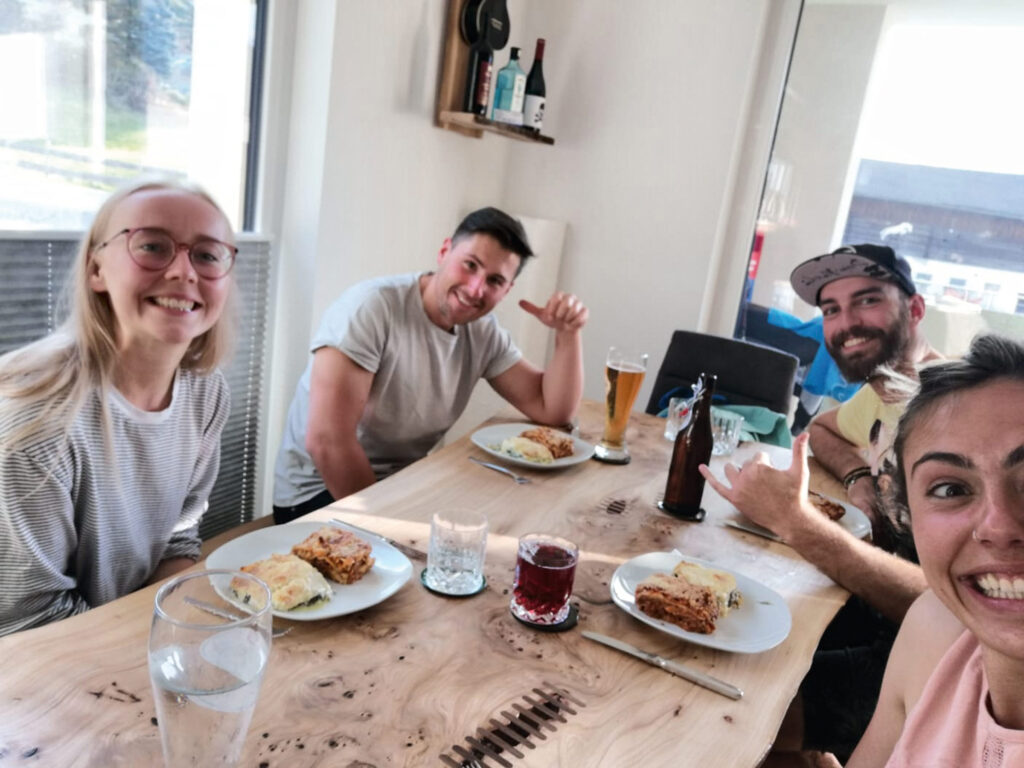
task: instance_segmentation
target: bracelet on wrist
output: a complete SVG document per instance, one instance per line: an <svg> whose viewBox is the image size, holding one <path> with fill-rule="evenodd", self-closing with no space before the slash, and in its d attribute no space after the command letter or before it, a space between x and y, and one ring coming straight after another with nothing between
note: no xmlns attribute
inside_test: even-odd
<svg viewBox="0 0 1024 768"><path fill-rule="evenodd" d="M871 468L867 466L862 466L854 469L849 472L843 477L842 482L844 489L848 491L853 484L862 478L865 477L871 476L872 472Z"/></svg>

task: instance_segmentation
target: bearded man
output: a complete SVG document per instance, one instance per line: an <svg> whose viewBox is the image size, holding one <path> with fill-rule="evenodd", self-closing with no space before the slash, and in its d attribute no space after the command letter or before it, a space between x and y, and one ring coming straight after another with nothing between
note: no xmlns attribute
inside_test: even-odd
<svg viewBox="0 0 1024 768"><path fill-rule="evenodd" d="M727 485L703 466L701 471L713 488L747 516L781 536L800 555L854 595L824 632L810 669L776 739L768 766L806 765L809 756L800 749L829 751L845 762L865 729L876 704L888 655L898 627L910 604L927 588L913 548L912 533L894 505L884 503L885 455L902 412L905 393L892 385L897 378L916 378L916 365L940 357L922 336L920 326L926 303L916 291L908 263L889 247L855 244L805 262L794 269L790 280L800 298L822 308L825 345L847 380L866 382L855 396L838 408L818 416L795 442L793 463L786 471L773 468L763 453L740 468L726 468ZM849 499L872 518L873 542L862 541L821 515L806 501L808 474L806 454L808 439L817 461L843 481Z"/></svg>
<svg viewBox="0 0 1024 768"><path fill-rule="evenodd" d="M866 382L856 395L838 408L821 414L809 425L810 447L818 461L843 483L850 501L868 514L877 535L881 521L876 484L903 407L903 394L890 387L893 371L915 380L917 365L940 357L923 336L920 325L925 313L925 303L912 281L909 263L888 247L864 244L844 247L802 263L792 272L791 283L799 296L822 310L825 346L848 382Z"/></svg>

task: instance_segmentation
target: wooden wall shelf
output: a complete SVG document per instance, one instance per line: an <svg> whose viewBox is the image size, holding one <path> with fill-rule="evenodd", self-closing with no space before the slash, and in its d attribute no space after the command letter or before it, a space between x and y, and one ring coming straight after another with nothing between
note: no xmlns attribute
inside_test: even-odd
<svg viewBox="0 0 1024 768"><path fill-rule="evenodd" d="M536 132L528 128L493 121L472 113L457 111L441 111L438 117L439 124L446 128L454 126L477 132L491 132L521 141L551 145L555 143L554 138Z"/></svg>
<svg viewBox="0 0 1024 768"><path fill-rule="evenodd" d="M462 100L465 83L465 76L468 63L468 47L460 36L459 17L464 0L449 0L444 43L444 52L435 118L438 126L465 135L480 138L485 131L522 141L550 145L555 143L554 138L537 133L527 128L492 121L469 112L464 112Z"/></svg>

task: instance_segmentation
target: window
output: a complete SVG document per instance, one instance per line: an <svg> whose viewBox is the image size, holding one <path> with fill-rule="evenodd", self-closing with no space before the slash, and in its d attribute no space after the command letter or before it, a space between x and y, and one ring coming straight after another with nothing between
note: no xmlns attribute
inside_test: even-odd
<svg viewBox="0 0 1024 768"><path fill-rule="evenodd" d="M94 211L110 190L141 174L188 178L203 185L227 211L237 229L242 224L250 121L250 92L255 44L262 44L255 34L258 5L254 0L6 0L0 4L0 185L0 229L85 229Z"/></svg>
<svg viewBox="0 0 1024 768"><path fill-rule="evenodd" d="M774 300L796 263L844 244L871 243L890 245L910 262L918 288L928 304L927 336L934 347L948 354L962 354L958 322L965 315L979 315L985 327L1014 336L1024 335L1019 296L1024 294L1024 166L1019 137L1024 129L1024 112L1019 99L1009 99L1024 63L1024 5L990 2L955 4L897 2L847 3L807 0L803 7L757 223L757 274L749 300L778 307L809 321L815 309L800 301L790 308ZM843 29L843 44L835 44L835 29Z"/></svg>
<svg viewBox="0 0 1024 768"><path fill-rule="evenodd" d="M54 330L57 298L75 250L94 213L111 190L142 174L191 180L203 185L223 207L237 230L251 222L256 136L261 55L267 0L0 0L0 353L22 346ZM222 438L220 470L200 532L206 538L252 518L259 490L257 481L266 367L270 248L263 238L241 236L234 276L241 299L235 356L223 366L231 391L232 410Z"/></svg>

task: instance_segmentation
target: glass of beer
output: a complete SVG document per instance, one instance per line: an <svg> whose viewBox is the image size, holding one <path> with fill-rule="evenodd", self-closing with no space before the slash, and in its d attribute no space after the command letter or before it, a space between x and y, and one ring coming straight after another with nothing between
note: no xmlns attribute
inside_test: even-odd
<svg viewBox="0 0 1024 768"><path fill-rule="evenodd" d="M647 365L648 355L626 348L613 346L609 350L605 367L606 389L606 413L604 433L600 442L595 448L595 458L609 463L626 464L631 460L625 441L625 433L631 411L644 377Z"/></svg>

